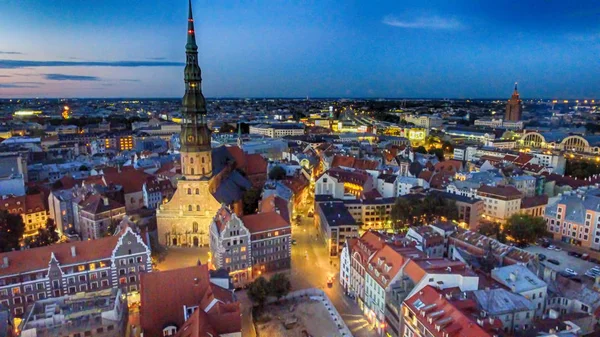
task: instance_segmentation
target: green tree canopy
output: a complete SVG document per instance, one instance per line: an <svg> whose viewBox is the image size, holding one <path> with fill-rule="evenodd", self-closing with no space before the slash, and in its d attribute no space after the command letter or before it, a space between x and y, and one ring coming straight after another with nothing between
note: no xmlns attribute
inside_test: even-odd
<svg viewBox="0 0 600 337"><path fill-rule="evenodd" d="M448 200L437 194L429 194L421 200L414 198L398 198L392 208L390 216L394 225L394 229L398 229L402 225L422 225L431 223L443 217L448 220L456 220L458 217L458 211L455 204L452 200Z"/></svg>
<svg viewBox="0 0 600 337"><path fill-rule="evenodd" d="M283 167L279 166L275 166L269 171L268 175L269 179L274 180L281 180L285 179L286 175L286 171Z"/></svg>
<svg viewBox="0 0 600 337"><path fill-rule="evenodd" d="M48 218L44 228L38 229L38 234L35 238L30 244L31 247L40 247L50 245L56 243L59 239L59 237L54 220L49 218Z"/></svg>
<svg viewBox="0 0 600 337"><path fill-rule="evenodd" d="M270 294L274 296L279 300L281 298L287 295L291 289L291 284L286 274L282 273L277 273L270 278L269 284Z"/></svg>
<svg viewBox="0 0 600 337"><path fill-rule="evenodd" d="M20 246L20 240L22 239L24 232L24 225L21 216L10 213L6 211L0 211L0 252L6 252L14 250L19 250Z"/></svg>
<svg viewBox="0 0 600 337"><path fill-rule="evenodd" d="M505 234L510 237L519 245L535 242L538 238L544 237L547 233L546 223L542 217L535 217L525 214L515 214L509 218L503 229Z"/></svg>
<svg viewBox="0 0 600 337"><path fill-rule="evenodd" d="M266 300L269 295L269 283L265 278L261 276L252 282L249 287L247 293L249 298L252 302L260 307L262 307L266 301Z"/></svg>
<svg viewBox="0 0 600 337"><path fill-rule="evenodd" d="M261 190L256 188L252 187L244 193L242 200L243 204L243 208L244 214L255 214L258 208L258 203L261 197Z"/></svg>
<svg viewBox="0 0 600 337"><path fill-rule="evenodd" d="M419 146L415 148L412 150L416 153L421 153L426 154L427 152L427 151L424 146Z"/></svg>

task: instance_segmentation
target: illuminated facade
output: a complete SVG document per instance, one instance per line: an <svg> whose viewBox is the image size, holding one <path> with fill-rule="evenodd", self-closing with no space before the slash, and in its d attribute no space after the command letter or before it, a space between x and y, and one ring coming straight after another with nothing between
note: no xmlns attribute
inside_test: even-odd
<svg viewBox="0 0 600 337"><path fill-rule="evenodd" d="M507 102L505 114L505 122L516 122L521 120L522 114L522 101L519 97L519 94L517 88L517 83L515 83L514 91L509 101Z"/></svg>
<svg viewBox="0 0 600 337"><path fill-rule="evenodd" d="M213 175L213 169L211 145L211 133L206 120L206 104L201 87L201 70L198 64L198 55L192 13L190 3L188 22L188 28L186 50L186 64L184 73L185 85L185 94L183 98L183 119L180 136L181 146L181 163L183 178L178 182L177 189L172 199L157 210L157 220L159 243L163 245L174 246L201 246L209 244L209 227L213 217L221 205L211 193L211 179Z"/></svg>

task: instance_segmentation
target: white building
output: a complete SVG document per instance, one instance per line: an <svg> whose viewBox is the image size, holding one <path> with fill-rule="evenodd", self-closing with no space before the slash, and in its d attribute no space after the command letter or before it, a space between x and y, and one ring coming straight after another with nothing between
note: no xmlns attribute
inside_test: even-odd
<svg viewBox="0 0 600 337"><path fill-rule="evenodd" d="M483 185L478 190L478 197L484 200L484 218L493 222L505 223L512 215L520 212L521 202L523 196L521 192L512 186L489 186Z"/></svg>
<svg viewBox="0 0 600 337"><path fill-rule="evenodd" d="M410 194L410 190L414 187L422 187L425 189L429 189L429 183L424 180L420 178L410 177L399 177L397 181L397 188L398 188L396 196L401 196L405 195Z"/></svg>
<svg viewBox="0 0 600 337"><path fill-rule="evenodd" d="M533 302L535 309L535 316L539 318L544 314L547 294L547 284L539 278L525 266L517 264L496 268L491 273L492 278L506 287L514 293L519 294Z"/></svg>
<svg viewBox="0 0 600 337"><path fill-rule="evenodd" d="M272 138L280 138L286 136L296 136L304 134L304 126L300 124L290 123L278 123L276 124L263 124L251 125L249 129L249 134L257 134L266 136Z"/></svg>

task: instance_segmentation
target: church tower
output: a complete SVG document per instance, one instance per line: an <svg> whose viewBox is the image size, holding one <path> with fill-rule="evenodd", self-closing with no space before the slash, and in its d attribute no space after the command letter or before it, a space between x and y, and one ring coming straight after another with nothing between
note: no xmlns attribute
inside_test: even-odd
<svg viewBox="0 0 600 337"><path fill-rule="evenodd" d="M196 43L191 4L189 0L189 7L186 49L186 64L184 72L185 92L182 102L182 111L183 117L180 136L181 150L180 148L182 177L177 183L177 189L169 202L160 206L157 212L157 228L159 244L170 246L205 246L209 244L210 235L209 228L215 214L221 206L211 192L210 186L213 175L211 140L210 130L207 125L206 118L207 113L206 102L201 89L201 70L198 64L198 48Z"/></svg>
<svg viewBox="0 0 600 337"><path fill-rule="evenodd" d="M198 63L198 48L196 42L191 4L191 0L189 0L189 8L186 53L186 64L184 72L185 92L182 103L183 107L182 109L183 117L180 139L181 145L181 157L182 173L187 180L209 180L212 176L211 137L210 130L207 125L206 118L207 112L205 99L202 92L202 85L201 70Z"/></svg>
<svg viewBox="0 0 600 337"><path fill-rule="evenodd" d="M511 97L508 101L506 107L505 117L505 121L520 121L522 113L522 101L519 96L517 88L517 83L515 83L514 91Z"/></svg>

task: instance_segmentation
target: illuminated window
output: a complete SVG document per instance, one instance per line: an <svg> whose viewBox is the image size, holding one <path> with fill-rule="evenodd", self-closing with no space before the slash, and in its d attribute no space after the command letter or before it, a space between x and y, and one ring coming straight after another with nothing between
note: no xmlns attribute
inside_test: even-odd
<svg viewBox="0 0 600 337"><path fill-rule="evenodd" d="M230 258L226 258L225 261L225 263L230 263L231 261L231 259Z"/></svg>
<svg viewBox="0 0 600 337"><path fill-rule="evenodd" d="M89 266L89 270L95 270L96 268L96 264L94 263L90 263Z"/></svg>
<svg viewBox="0 0 600 337"><path fill-rule="evenodd" d="M13 296L14 295L19 295L21 292L19 287L16 287L12 289Z"/></svg>
<svg viewBox="0 0 600 337"><path fill-rule="evenodd" d="M240 252L246 252L246 247L244 246L243 247L242 246L240 250L242 251Z"/></svg>
<svg viewBox="0 0 600 337"><path fill-rule="evenodd" d="M80 265L79 267L78 265L78 271L81 271L79 272L84 271L85 271L85 266L84 265Z"/></svg>
<svg viewBox="0 0 600 337"><path fill-rule="evenodd" d="M280 235L279 234L279 232L277 231L273 234L276 236Z"/></svg>

